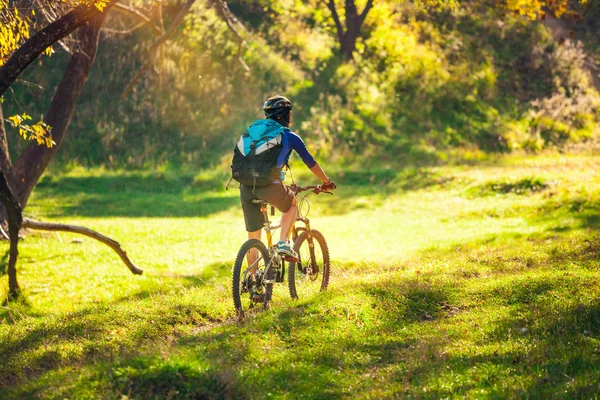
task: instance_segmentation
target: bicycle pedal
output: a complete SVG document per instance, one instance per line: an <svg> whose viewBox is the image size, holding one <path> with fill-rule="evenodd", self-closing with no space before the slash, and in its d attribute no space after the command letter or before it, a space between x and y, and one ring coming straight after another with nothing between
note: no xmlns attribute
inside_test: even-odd
<svg viewBox="0 0 600 400"><path fill-rule="evenodd" d="M287 262L297 262L300 260L297 257L285 256L284 259Z"/></svg>

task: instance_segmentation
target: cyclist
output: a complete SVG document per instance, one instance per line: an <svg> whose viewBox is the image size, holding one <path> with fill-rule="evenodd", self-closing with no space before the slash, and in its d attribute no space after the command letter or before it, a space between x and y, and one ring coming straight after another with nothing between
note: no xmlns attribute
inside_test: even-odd
<svg viewBox="0 0 600 400"><path fill-rule="evenodd" d="M297 201L291 189L283 184L285 174L281 171L279 179L275 179L270 185L259 187L251 187L240 184L240 197L243 210L248 239L261 239L261 234L264 221L260 205L251 202L256 199L265 201L280 210L283 214L281 220L281 234L277 252L286 258L294 260L298 257L289 240L289 236L297 214ZM284 127L282 138L282 148L277 161L277 168L281 170L287 163L293 151L297 153L313 174L322 181L321 188L326 191L335 189L336 185L327 175L308 151L304 142L298 135L289 129L292 125L292 102L284 96L277 95L269 98L265 103L263 109L266 119L274 120ZM257 255L250 252L248 256L249 265L253 265ZM254 276L256 266L249 271Z"/></svg>

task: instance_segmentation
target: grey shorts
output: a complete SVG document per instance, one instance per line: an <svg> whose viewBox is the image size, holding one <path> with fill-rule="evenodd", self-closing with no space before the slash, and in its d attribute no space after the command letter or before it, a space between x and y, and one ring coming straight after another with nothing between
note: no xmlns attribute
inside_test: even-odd
<svg viewBox="0 0 600 400"><path fill-rule="evenodd" d="M240 197L247 231L252 232L260 230L264 225L264 218L259 204L255 204L251 202L256 199L267 201L270 205L274 206L280 211L285 213L289 210L293 203L294 195L290 188L280 182L276 182L264 187L256 187L253 194L251 187L240 185Z"/></svg>

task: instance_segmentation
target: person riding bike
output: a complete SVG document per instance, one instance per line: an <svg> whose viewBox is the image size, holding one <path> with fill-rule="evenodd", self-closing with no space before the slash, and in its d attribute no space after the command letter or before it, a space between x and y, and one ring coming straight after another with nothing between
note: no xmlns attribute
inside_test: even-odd
<svg viewBox="0 0 600 400"><path fill-rule="evenodd" d="M292 260L296 260L298 256L289 240L289 236L297 214L297 201L291 189L283 183L285 176L283 169L294 150L313 174L322 181L321 189L325 191L336 189L336 185L327 175L307 149L305 144L301 137L289 129L292 124L292 102L284 96L277 95L268 98L263 107L266 123L272 123L266 120L273 120L284 128L281 138L281 150L277 158L277 167L279 177L274 179L271 183L264 186L249 185L240 184L240 198L249 239L261 239L261 234L264 221L260 205L253 202L253 200L263 200L282 211L280 239L277 250L280 255ZM253 265L256 255L249 255L249 265ZM254 123L262 123L263 119ZM255 273L255 268L249 272Z"/></svg>

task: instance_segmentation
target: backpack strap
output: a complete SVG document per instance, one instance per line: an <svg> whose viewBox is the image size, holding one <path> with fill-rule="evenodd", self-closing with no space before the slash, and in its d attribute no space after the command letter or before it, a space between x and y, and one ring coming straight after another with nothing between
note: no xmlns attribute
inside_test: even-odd
<svg viewBox="0 0 600 400"><path fill-rule="evenodd" d="M293 175L292 170L289 164L289 160L288 159L284 165L290 173L290 177L292 181L292 184L296 184L295 183Z"/></svg>

